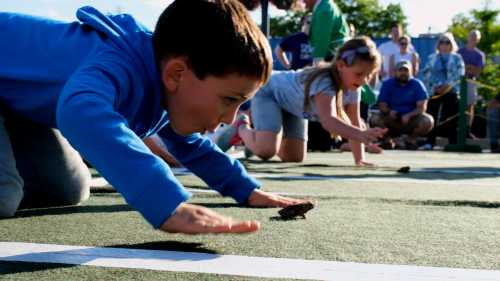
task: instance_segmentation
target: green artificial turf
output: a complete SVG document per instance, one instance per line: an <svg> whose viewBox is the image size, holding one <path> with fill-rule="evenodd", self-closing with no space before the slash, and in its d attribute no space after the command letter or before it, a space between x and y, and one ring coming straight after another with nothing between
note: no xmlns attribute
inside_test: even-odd
<svg viewBox="0 0 500 281"><path fill-rule="evenodd" d="M192 236L163 233L152 229L138 214L125 204L121 196L109 188L94 189L90 200L79 206L19 211L16 218L0 220L0 241L10 241L106 247L118 247L256 256L388 264L396 264L500 270L500 185L495 185L500 175L472 175L439 173L439 168L500 172L499 160L487 154L469 155L465 154L420 152L395 152L371 157L383 165L377 169L356 168L350 164L351 156L346 153L312 153L305 163L280 163L275 161L263 162L252 160L244 161L250 172L261 174L338 176L343 180L282 180L270 178L262 178L263 190L293 194L298 197L310 197L317 207L307 214L307 219L284 221L278 219L277 208L265 209L239 207L231 199L219 197L215 194L197 193L190 202L208 207L235 218L260 220L263 228L258 233L246 235L212 235ZM0 275L7 280L244 280L261 280L254 278L192 273L166 272L143 270L10 262L0 262ZM187 187L206 188L203 182L191 175L178 177ZM399 175L395 169L408 164L416 171ZM393 180L425 180L425 184L417 182L402 183ZM367 180L362 182L349 181L350 178ZM417 171L424 168L433 172Z"/></svg>

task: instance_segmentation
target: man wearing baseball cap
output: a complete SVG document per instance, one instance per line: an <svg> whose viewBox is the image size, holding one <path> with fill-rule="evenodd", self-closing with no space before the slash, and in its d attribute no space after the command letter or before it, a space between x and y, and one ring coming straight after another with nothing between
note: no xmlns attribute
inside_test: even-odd
<svg viewBox="0 0 500 281"><path fill-rule="evenodd" d="M385 80L382 85L378 99L380 113L374 115L371 119L371 125L390 129L382 146L384 149L403 148L413 150L417 149L416 138L419 136L424 136L431 131L434 125L434 121L432 116L426 113L428 96L427 90L421 81L416 78L412 77L412 65L410 61L406 60L402 60L396 64L396 70L395 77ZM393 139L404 134L408 136L405 140L397 145Z"/></svg>

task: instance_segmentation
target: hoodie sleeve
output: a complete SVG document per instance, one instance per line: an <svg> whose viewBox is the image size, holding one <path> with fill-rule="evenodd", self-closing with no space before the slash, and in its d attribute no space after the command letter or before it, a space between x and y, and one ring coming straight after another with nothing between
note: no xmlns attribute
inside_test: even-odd
<svg viewBox="0 0 500 281"><path fill-rule="evenodd" d="M231 158L221 151L213 142L199 134L195 134L188 136L181 136L175 133L170 126L165 126L158 134L162 139L171 153L187 168L198 176L212 188L216 190L224 196L229 196L233 198L240 204L245 204L253 190L259 188L261 184L249 175L243 166L238 160Z"/></svg>
<svg viewBox="0 0 500 281"><path fill-rule="evenodd" d="M191 196L177 180L168 166L159 158L153 155L138 136L129 128L126 119L114 109L114 104L119 93L127 93L128 89L126 76L127 72L123 69L118 68L110 71L96 64L80 68L66 84L58 102L57 111L57 126L69 141L124 197L128 204L138 210L150 224L157 228L173 213L179 204L187 200Z"/></svg>

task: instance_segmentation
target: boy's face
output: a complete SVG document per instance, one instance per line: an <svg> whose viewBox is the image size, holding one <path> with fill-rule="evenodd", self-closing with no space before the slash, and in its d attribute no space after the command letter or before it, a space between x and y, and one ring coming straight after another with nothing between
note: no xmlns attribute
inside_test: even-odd
<svg viewBox="0 0 500 281"><path fill-rule="evenodd" d="M349 66L342 60L337 62L337 68L339 72L342 84L344 90L353 91L357 90L360 87L367 83L371 75L375 70L372 64L364 61L356 61L353 65Z"/></svg>
<svg viewBox="0 0 500 281"><path fill-rule="evenodd" d="M223 77L207 76L202 80L198 79L194 73L185 63L183 59L173 59L164 64L164 68L162 71L163 81L167 90L166 97L166 105L169 116L171 126L179 135L187 135L198 132L213 131L218 127L220 123L225 123L229 124L233 122L240 105L254 96L261 84L259 79L235 74L228 75Z"/></svg>

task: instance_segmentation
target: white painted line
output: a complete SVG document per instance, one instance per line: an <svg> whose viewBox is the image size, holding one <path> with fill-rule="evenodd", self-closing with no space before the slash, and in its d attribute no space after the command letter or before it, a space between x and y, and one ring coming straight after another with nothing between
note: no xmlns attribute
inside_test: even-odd
<svg viewBox="0 0 500 281"><path fill-rule="evenodd" d="M500 281L500 271L467 269L411 266L407 265L391 265L311 260L225 255L185 252L112 248L106 248L75 246L11 242L0 242L0 260L11 261L67 264L78 265L89 265L103 267L142 269L165 271L206 273L269 278L281 278L323 280L365 281L384 281L388 280L421 281L443 280L458 281Z"/></svg>

